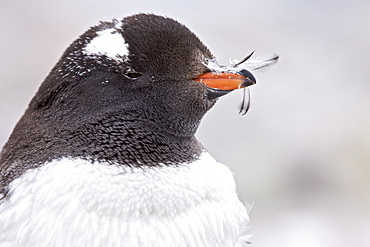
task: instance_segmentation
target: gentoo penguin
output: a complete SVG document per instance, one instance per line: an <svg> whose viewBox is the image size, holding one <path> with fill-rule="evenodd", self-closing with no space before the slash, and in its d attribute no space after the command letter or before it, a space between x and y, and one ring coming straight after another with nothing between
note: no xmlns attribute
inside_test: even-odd
<svg viewBox="0 0 370 247"><path fill-rule="evenodd" d="M0 156L0 246L39 247L92 247L96 246L113 247L173 247L218 247L244 246L248 240L247 232L249 221L246 207L238 198L232 173L227 166L216 162L194 136L203 115L214 105L218 98L235 89L248 87L257 81L241 62L228 66L220 66L206 46L185 26L172 19L150 14L137 14L123 19L104 22L92 27L70 45L37 91L24 114L15 127ZM277 61L275 57L267 61L263 61L261 67Z"/></svg>

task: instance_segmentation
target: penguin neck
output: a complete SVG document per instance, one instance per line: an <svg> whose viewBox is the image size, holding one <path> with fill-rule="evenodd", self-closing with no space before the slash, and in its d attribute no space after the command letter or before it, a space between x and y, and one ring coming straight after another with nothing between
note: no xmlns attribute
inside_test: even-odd
<svg viewBox="0 0 370 247"><path fill-rule="evenodd" d="M77 122L69 122L65 119L48 119L42 122L38 121L31 126L28 118L23 117L18 123L7 143L4 147L1 162L11 163L15 162L19 162L31 164L41 164L51 160L66 157L90 159L96 161L103 161L125 165L134 166L168 164L179 164L191 161L201 154L203 147L197 140L193 134L185 135L181 133L177 135L175 131L168 126L160 127L158 125L146 120L136 119L129 117L120 118L113 114L102 118L90 119L81 119Z"/></svg>
<svg viewBox="0 0 370 247"><path fill-rule="evenodd" d="M176 135L173 131L161 128L147 121L125 119L121 119L114 117L109 117L92 123L82 125L82 126L72 131L71 136L79 136L74 142L76 143L73 148L69 152L72 157L89 157L94 160L112 162L122 165L137 166L174 165L190 162L198 157L204 149L196 139L194 135Z"/></svg>
<svg viewBox="0 0 370 247"><path fill-rule="evenodd" d="M107 118L82 124L78 126L74 125L70 129L66 125L56 126L47 121L30 126L27 118L21 118L3 149L0 156L0 166L2 170L3 187L30 169L36 168L54 160L65 158L80 158L94 162L100 162L113 164L121 166L139 167L150 166L176 166L192 162L198 159L204 150L203 146L198 142L194 135L188 136L180 136L158 129L144 121L134 121L111 118ZM16 171L11 167L15 164L25 164L17 167Z"/></svg>

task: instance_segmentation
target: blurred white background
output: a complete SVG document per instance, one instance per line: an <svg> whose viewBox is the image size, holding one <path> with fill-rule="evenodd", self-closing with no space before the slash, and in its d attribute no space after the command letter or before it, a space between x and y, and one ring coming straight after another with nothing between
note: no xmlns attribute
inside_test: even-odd
<svg viewBox="0 0 370 247"><path fill-rule="evenodd" d="M90 26L101 20L122 17L139 12L148 12L169 16L182 22L200 37L223 64L228 63L229 58L240 59L254 50L261 55L276 53L280 55L280 62L267 71L254 73L259 83L252 88L252 108L246 116L238 116L238 107L242 99L242 92L234 92L225 97L206 115L198 132L198 138L219 161L230 166L235 173L241 198L254 206L251 212L253 239L253 246L260 247L270 246L287 247L370 246L370 1L287 1L251 1L247 0L209 1L180 0L176 1L122 0L38 1L0 0L0 147L4 144L34 93L67 46Z"/></svg>

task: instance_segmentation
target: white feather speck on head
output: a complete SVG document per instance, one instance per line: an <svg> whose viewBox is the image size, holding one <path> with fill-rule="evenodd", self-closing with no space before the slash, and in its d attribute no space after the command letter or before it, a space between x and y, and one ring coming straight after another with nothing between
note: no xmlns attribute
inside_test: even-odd
<svg viewBox="0 0 370 247"><path fill-rule="evenodd" d="M117 32L115 28L111 28L96 32L97 36L90 41L83 49L84 54L91 56L96 56L96 55L100 56L104 55L114 60L119 61L123 61L121 60L129 55L128 46L121 34Z"/></svg>

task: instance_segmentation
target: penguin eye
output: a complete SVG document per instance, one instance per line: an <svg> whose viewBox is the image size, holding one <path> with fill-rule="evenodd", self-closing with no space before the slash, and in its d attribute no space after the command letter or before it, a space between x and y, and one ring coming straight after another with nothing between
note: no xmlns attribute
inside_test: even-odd
<svg viewBox="0 0 370 247"><path fill-rule="evenodd" d="M137 79L142 76L142 74L137 72L129 72L125 74L126 77L132 79Z"/></svg>

